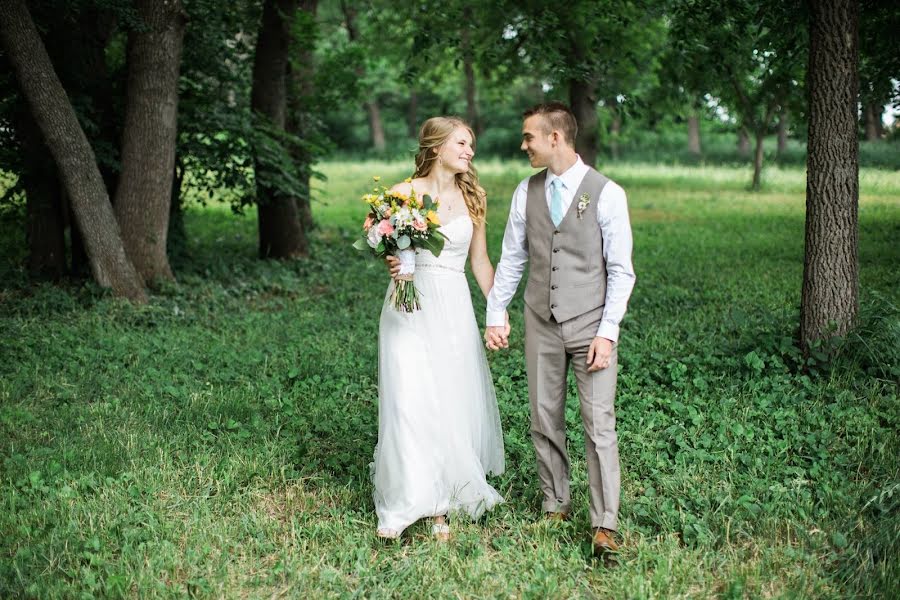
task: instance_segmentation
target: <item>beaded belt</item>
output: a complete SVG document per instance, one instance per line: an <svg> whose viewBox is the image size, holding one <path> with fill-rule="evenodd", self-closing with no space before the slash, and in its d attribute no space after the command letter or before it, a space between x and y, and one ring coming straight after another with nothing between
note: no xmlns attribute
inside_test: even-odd
<svg viewBox="0 0 900 600"><path fill-rule="evenodd" d="M441 270L450 272L463 274L465 269L453 267L441 264L431 263L426 263L424 264L416 264L416 270L430 270L432 269L437 270Z"/></svg>

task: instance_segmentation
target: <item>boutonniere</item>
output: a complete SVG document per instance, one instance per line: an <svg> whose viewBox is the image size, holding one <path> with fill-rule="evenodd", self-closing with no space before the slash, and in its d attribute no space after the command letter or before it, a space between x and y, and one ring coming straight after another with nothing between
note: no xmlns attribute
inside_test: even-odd
<svg viewBox="0 0 900 600"><path fill-rule="evenodd" d="M586 193L583 193L579 198L577 206L577 218L581 219L584 212L590 204L591 200L590 196Z"/></svg>

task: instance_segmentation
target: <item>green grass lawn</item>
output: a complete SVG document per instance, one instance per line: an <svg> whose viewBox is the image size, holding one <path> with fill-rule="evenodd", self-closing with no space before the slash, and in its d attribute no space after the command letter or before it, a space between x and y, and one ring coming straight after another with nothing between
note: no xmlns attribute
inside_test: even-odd
<svg viewBox="0 0 900 600"><path fill-rule="evenodd" d="M573 388L568 415L573 468L574 519L565 525L543 522L530 441L520 295L512 306L512 348L490 357L505 433L508 471L492 481L508 501L476 523L454 521L454 540L447 546L433 542L424 524L413 525L400 543L378 543L368 472L377 433L377 325L387 279L383 268L350 250L365 211L358 199L377 174L389 182L408 176L407 164L367 162L322 164L327 181L315 183L313 259L291 263L257 261L254 215L234 216L224 205L192 206L187 215L188 255L174 263L179 281L158 291L147 306L133 307L86 286L30 284L22 274L23 228L8 219L1 224L0 353L0 597L436 597L795 598L898 597L900 586L900 412L898 397L900 330L900 174L866 169L861 172L860 239L862 324L830 364L815 360L804 374L794 340L798 322L803 253L804 173L798 169L766 169L763 193L747 192L747 169L618 164L607 172L628 191L635 241L634 261L638 279L622 332L617 410L623 480L620 528L625 547L616 566L590 559L583 440ZM481 164L482 180L489 194L489 250L497 260L511 193L519 179L532 172L522 162ZM483 322L484 299L476 297L477 320Z"/></svg>

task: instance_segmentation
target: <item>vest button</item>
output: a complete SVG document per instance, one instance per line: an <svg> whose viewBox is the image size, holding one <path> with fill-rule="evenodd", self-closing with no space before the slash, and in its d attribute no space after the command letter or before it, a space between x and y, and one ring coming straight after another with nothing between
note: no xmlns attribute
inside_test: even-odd
<svg viewBox="0 0 900 600"><path fill-rule="evenodd" d="M550 307L552 309L556 308L558 306L555 304L551 304Z"/></svg>
<svg viewBox="0 0 900 600"><path fill-rule="evenodd" d="M555 248L551 251L553 251L553 253L555 253L559 252L559 248Z"/></svg>
<svg viewBox="0 0 900 600"><path fill-rule="evenodd" d="M555 266L550 270L554 271L557 271L559 267Z"/></svg>
<svg viewBox="0 0 900 600"><path fill-rule="evenodd" d="M554 230L553 234L554 232L554 236L555 235L560 233L561 232L557 229L558 230Z"/></svg>
<svg viewBox="0 0 900 600"><path fill-rule="evenodd" d="M551 290L554 290L558 288L558 286L556 285L552 285L551 288Z"/></svg>

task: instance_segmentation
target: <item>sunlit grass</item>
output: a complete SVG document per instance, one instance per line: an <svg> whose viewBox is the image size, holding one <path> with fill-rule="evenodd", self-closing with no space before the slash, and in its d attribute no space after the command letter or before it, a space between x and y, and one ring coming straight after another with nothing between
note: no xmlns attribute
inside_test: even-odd
<svg viewBox="0 0 900 600"><path fill-rule="evenodd" d="M135 307L82 287L10 282L0 289L0 573L0 597L400 597L827 598L896 596L900 473L900 405L890 369L897 368L900 200L900 174L863 170L860 221L862 328L833 365L813 364L819 375L802 374L795 345L803 254L804 177L802 169L769 169L762 193L746 192L749 173L741 168L614 165L607 172L629 192L638 280L623 330L617 412L623 469L622 555L614 568L590 558L583 445L576 404L567 408L575 510L573 521L558 526L541 520L529 425L520 297L511 306L513 336L510 351L489 356L503 422L509 470L493 482L508 501L477 523L454 520L454 541L446 547L431 541L426 524L415 524L397 545L377 542L368 471L377 429L377 322L387 282L383 267L349 250L364 211L359 199L378 174L387 184L410 175L404 162L321 164L326 181L315 181L313 258L290 263L257 261L255 213L235 216L224 201L187 209L188 257L175 263L178 282L157 292L148 306ZM532 171L524 161L479 165L489 196L489 251L497 260L512 189ZM5 261L16 262L21 235L4 231ZM475 297L477 319L482 322L483 298Z"/></svg>

